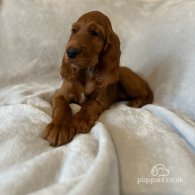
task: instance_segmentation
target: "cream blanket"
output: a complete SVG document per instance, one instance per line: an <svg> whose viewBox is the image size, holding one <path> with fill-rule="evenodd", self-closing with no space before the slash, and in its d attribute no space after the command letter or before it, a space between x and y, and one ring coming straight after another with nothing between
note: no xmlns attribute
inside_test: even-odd
<svg viewBox="0 0 195 195"><path fill-rule="evenodd" d="M156 194L176 195L180 194L195 195L195 75L195 1L191 0L98 0L84 1L74 0L70 1L60 0L56 1L52 0L0 0L0 122L0 195L22 195L26 194L41 195L119 195ZM77 135L71 143L57 148L50 147L47 141L41 139L41 134L46 124L51 121L52 108L49 102L52 94L61 84L59 69L71 26L74 20L82 14L92 10L99 10L108 15L112 22L114 29L121 39L122 57L120 63L130 67L141 75L150 85L154 93L154 103L138 109L128 107L123 103L118 103L102 114L89 134ZM79 107L73 104L72 109L76 111Z"/></svg>

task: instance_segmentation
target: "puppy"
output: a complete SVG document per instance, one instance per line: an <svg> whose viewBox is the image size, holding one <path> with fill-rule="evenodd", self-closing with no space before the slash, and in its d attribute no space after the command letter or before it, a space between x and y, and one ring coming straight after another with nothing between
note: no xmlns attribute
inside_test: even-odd
<svg viewBox="0 0 195 195"><path fill-rule="evenodd" d="M65 144L71 141L76 134L81 133L88 133L95 123L101 113L110 107L114 102L124 100L128 101L127 105L133 107L140 107L153 101L153 95L147 83L127 67L120 67L120 42L118 37L114 32L109 18L100 12L96 11L92 11L81 16L72 26L71 35L67 45L65 53L62 61L61 72L63 83L61 87L54 95L52 99L53 112L52 121L45 129L43 137L48 140L51 145L58 146ZM69 103L76 103L82 106L81 107L80 111L73 115Z"/></svg>

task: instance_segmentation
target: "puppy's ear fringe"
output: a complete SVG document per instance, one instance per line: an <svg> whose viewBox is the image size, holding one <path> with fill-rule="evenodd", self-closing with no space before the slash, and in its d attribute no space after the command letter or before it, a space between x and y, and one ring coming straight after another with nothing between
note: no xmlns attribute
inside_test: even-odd
<svg viewBox="0 0 195 195"><path fill-rule="evenodd" d="M120 57L121 52L120 49L120 41L117 35L111 30L110 29L110 33L108 37L107 36L107 41L104 47L102 54L101 53L100 61L97 68L97 79L96 79L100 86L105 87L111 84L116 83L119 79L119 75Z"/></svg>

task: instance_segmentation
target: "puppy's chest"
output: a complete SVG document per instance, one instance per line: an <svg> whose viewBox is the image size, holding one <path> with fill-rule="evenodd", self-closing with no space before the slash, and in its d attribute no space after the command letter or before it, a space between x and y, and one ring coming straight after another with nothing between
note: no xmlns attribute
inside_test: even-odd
<svg viewBox="0 0 195 195"><path fill-rule="evenodd" d="M88 96L93 93L96 88L96 82L94 76L88 75L87 74L84 81L80 83L80 87L78 88L81 90L78 90L77 99L79 104L83 104L87 99L87 95Z"/></svg>

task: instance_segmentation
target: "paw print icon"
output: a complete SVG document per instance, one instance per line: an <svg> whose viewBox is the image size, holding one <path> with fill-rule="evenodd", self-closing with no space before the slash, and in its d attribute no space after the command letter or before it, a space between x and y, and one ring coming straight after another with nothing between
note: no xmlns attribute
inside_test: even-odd
<svg viewBox="0 0 195 195"><path fill-rule="evenodd" d="M151 171L151 175L154 176L163 177L164 176L168 176L170 173L169 169L166 168L165 165L161 164L156 164L156 165L152 167Z"/></svg>

